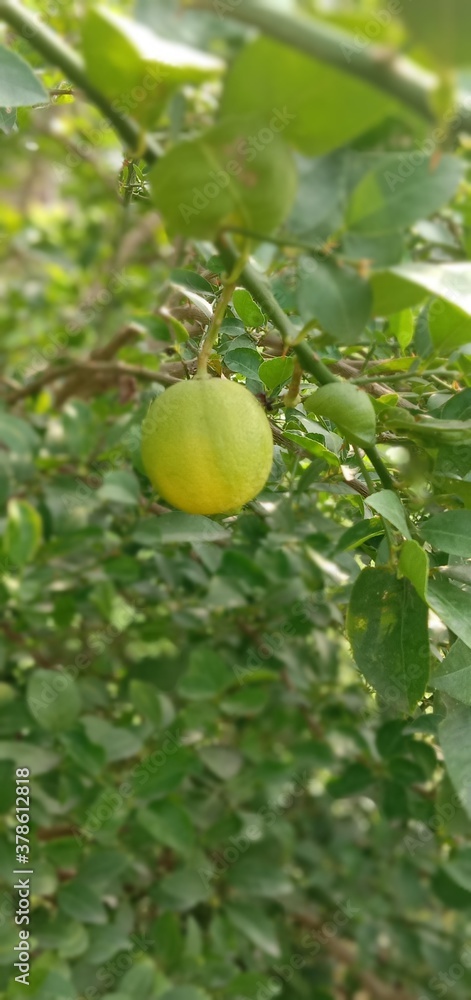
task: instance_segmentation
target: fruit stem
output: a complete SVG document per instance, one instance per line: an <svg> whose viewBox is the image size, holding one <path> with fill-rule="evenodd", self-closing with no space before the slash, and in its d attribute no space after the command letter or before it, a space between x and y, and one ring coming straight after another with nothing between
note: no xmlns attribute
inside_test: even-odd
<svg viewBox="0 0 471 1000"><path fill-rule="evenodd" d="M214 309L213 316L202 342L197 365L196 378L208 378L208 363L214 346L217 340L223 320L240 276L246 265L250 251L248 243L242 253L233 264L233 268L228 276L224 278L222 292Z"/></svg>

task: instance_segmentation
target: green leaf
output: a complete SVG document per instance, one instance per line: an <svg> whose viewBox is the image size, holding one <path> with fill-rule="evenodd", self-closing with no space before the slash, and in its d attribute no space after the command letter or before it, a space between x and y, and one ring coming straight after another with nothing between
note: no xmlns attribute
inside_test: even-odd
<svg viewBox="0 0 471 1000"><path fill-rule="evenodd" d="M330 420L336 424L348 440L362 447L374 444L376 429L376 417L373 405L368 395L357 387L349 383L330 383L323 386L303 401L306 411Z"/></svg>
<svg viewBox="0 0 471 1000"><path fill-rule="evenodd" d="M359 794L371 785L374 779L371 770L365 765L361 763L353 763L347 767L341 775L328 782L327 789L330 795L337 799Z"/></svg>
<svg viewBox="0 0 471 1000"><path fill-rule="evenodd" d="M30 425L18 417L14 417L7 413L0 412L0 440L13 454L21 456L23 458L31 458L31 455L39 448L39 439L36 433Z"/></svg>
<svg viewBox="0 0 471 1000"><path fill-rule="evenodd" d="M184 83L199 83L220 73L224 65L217 58L184 45L174 43L160 37L147 27L107 8L99 6L88 10L82 22L82 44L88 78L101 92L114 101L117 110L131 115L142 124L149 126L157 121L169 96Z"/></svg>
<svg viewBox="0 0 471 1000"><path fill-rule="evenodd" d="M344 551L361 547L367 541L371 538L377 537L384 534L384 527L379 517L371 517L373 518L364 519L354 524L343 533L336 545L336 551Z"/></svg>
<svg viewBox="0 0 471 1000"><path fill-rule="evenodd" d="M389 570L380 568L362 570L354 585L347 614L347 629L355 661L361 673L387 704L393 706L398 713L412 710L423 695L428 678L430 657L426 606L407 579L398 580Z"/></svg>
<svg viewBox="0 0 471 1000"><path fill-rule="evenodd" d="M16 53L0 45L0 107L9 109L49 103L49 95L27 62Z"/></svg>
<svg viewBox="0 0 471 1000"><path fill-rule="evenodd" d="M224 362L226 366L230 370L249 378L254 379L258 378L258 374L260 365L260 355L256 350L252 350L248 348L236 348L227 352L224 356Z"/></svg>
<svg viewBox="0 0 471 1000"><path fill-rule="evenodd" d="M427 314L428 328L434 348L443 356L447 356L454 350L471 343L471 317L466 315L454 306L437 299L432 305Z"/></svg>
<svg viewBox="0 0 471 1000"><path fill-rule="evenodd" d="M267 129L283 130L283 135L302 152L310 156L317 155L335 149L374 126L397 107L396 103L386 96L378 89L354 77L347 71L337 69L267 37L261 37L245 46L233 62L226 79L221 104L221 113L226 116L259 113Z"/></svg>
<svg viewBox="0 0 471 1000"><path fill-rule="evenodd" d="M169 544L195 543L221 541L230 537L229 532L221 525L202 515L191 515L178 512L172 513L161 516L162 517L143 520L133 534L134 540L146 546L153 547L156 543Z"/></svg>
<svg viewBox="0 0 471 1000"><path fill-rule="evenodd" d="M230 922L255 946L271 957L275 958L279 957L281 951L274 923L267 916L263 910L252 904L233 903L226 907L225 911Z"/></svg>
<svg viewBox="0 0 471 1000"><path fill-rule="evenodd" d="M33 559L42 542L42 520L36 509L26 501L22 500L11 499L8 504L7 511L7 524L3 541L4 551L15 566L23 566Z"/></svg>
<svg viewBox="0 0 471 1000"><path fill-rule="evenodd" d="M423 537L436 549L465 558L471 557L471 511L465 510L454 510L444 512L429 519L420 527Z"/></svg>
<svg viewBox="0 0 471 1000"><path fill-rule="evenodd" d="M258 370L258 378L263 382L267 389L271 392L288 382L292 376L294 368L294 359L290 357L273 358L262 362Z"/></svg>
<svg viewBox="0 0 471 1000"><path fill-rule="evenodd" d="M378 166L364 176L353 192L347 211L346 219L349 229L363 233L382 234L412 225L415 221L425 218L435 212L451 199L464 176L464 162L453 155L444 155L436 161L421 155L419 164L415 162L415 154L403 153L383 156Z"/></svg>
<svg viewBox="0 0 471 1000"><path fill-rule="evenodd" d="M471 649L458 638L453 644L449 652L440 663L438 667L433 673L430 681L431 686L448 694L457 701L467 705L471 705Z"/></svg>
<svg viewBox="0 0 471 1000"><path fill-rule="evenodd" d="M179 804L171 801L161 801L156 805L140 810L137 814L137 822L157 841L178 852L187 853L193 844L194 834L192 823L188 814Z"/></svg>
<svg viewBox="0 0 471 1000"><path fill-rule="evenodd" d="M215 296L215 289L208 280L196 272L191 270L177 268L173 268L170 272L170 278L171 282L181 287L186 288L199 294Z"/></svg>
<svg viewBox="0 0 471 1000"><path fill-rule="evenodd" d="M444 866L447 875L460 886L471 893L471 847L462 847L455 850L450 857Z"/></svg>
<svg viewBox="0 0 471 1000"><path fill-rule="evenodd" d="M242 765L242 758L239 752L233 749L226 747L213 745L213 746L204 747L200 750L199 754L202 760L208 769L219 778L226 781L235 776L239 771Z"/></svg>
<svg viewBox="0 0 471 1000"><path fill-rule="evenodd" d="M471 11L467 0L415 0L410 4L401 4L400 14L409 28L415 42L428 49L436 58L441 65L451 66L462 65L471 66Z"/></svg>
<svg viewBox="0 0 471 1000"><path fill-rule="evenodd" d="M60 759L56 754L49 750L25 741L14 741L2 740L0 743L0 761L7 760L14 761L17 767L27 767L30 771L32 775L40 775L55 769Z"/></svg>
<svg viewBox="0 0 471 1000"><path fill-rule="evenodd" d="M106 924L106 911L98 895L88 886L82 883L76 878L71 881L58 892L58 903L61 911L66 914L83 923L100 924Z"/></svg>
<svg viewBox="0 0 471 1000"><path fill-rule="evenodd" d="M266 319L260 308L246 289L242 288L238 288L233 292L232 301L236 314L242 321L247 328L253 329L257 329L266 325Z"/></svg>
<svg viewBox="0 0 471 1000"><path fill-rule="evenodd" d="M328 449L319 441L313 436L293 431L284 431L284 437L288 440L300 446L305 451L331 466L338 468L340 463L339 457Z"/></svg>
<svg viewBox="0 0 471 1000"><path fill-rule="evenodd" d="M439 725L439 737L444 756L445 764L452 783L458 794L461 804L471 818L471 746L469 738L471 723L471 708L453 701L449 705L446 717Z"/></svg>
<svg viewBox="0 0 471 1000"><path fill-rule="evenodd" d="M205 700L218 695L234 682L235 678L222 658L210 648L202 646L191 651L188 669L180 680L178 687L179 692L182 696L191 700Z"/></svg>
<svg viewBox="0 0 471 1000"><path fill-rule="evenodd" d="M407 540L402 547L399 560L399 571L411 581L422 600L427 601L426 593L427 589L429 570L429 562L427 554L417 541L413 540Z"/></svg>
<svg viewBox="0 0 471 1000"><path fill-rule="evenodd" d="M418 261L409 261L395 266L387 270L374 273L371 280L373 292L373 315L384 316L415 305L429 295L434 296L454 306L467 316L471 316L471 263L462 263L430 264Z"/></svg>
<svg viewBox="0 0 471 1000"><path fill-rule="evenodd" d="M212 237L225 227L237 225L263 233L270 233L287 215L294 198L296 186L296 174L290 151L279 136L272 134L269 141L263 141L263 125L252 118L227 121L215 127L196 139L180 142L164 155L152 169L149 176L154 201L171 232L205 239ZM253 134L258 143L257 150L249 143Z"/></svg>
<svg viewBox="0 0 471 1000"><path fill-rule="evenodd" d="M148 1000L154 995L155 979L155 966L154 961L150 958L143 958L136 961L132 968L127 971L122 978L120 985L125 995L129 995L129 997L139 997L139 1000Z"/></svg>
<svg viewBox="0 0 471 1000"><path fill-rule="evenodd" d="M430 607L449 629L469 647L471 647L471 595L445 579L434 579L429 581L427 593L427 600Z"/></svg>
<svg viewBox="0 0 471 1000"><path fill-rule="evenodd" d="M102 500L125 505L136 506L139 502L139 495L140 493L138 480L132 472L126 471L111 471L105 475L103 484L97 492L97 496Z"/></svg>
<svg viewBox="0 0 471 1000"><path fill-rule="evenodd" d="M175 871L161 879L156 891L156 896L158 900L165 909L180 911L185 911L191 909L199 903L207 899L210 893L210 888L206 885L198 871L192 868L181 868Z"/></svg>
<svg viewBox="0 0 471 1000"><path fill-rule="evenodd" d="M209 995L206 991L194 986L181 986L164 993L160 1000L210 1000Z"/></svg>
<svg viewBox="0 0 471 1000"><path fill-rule="evenodd" d="M403 351L407 348L412 341L414 336L414 330L415 324L413 311L410 309L405 309L392 316L389 321L389 327L392 333L396 338Z"/></svg>
<svg viewBox="0 0 471 1000"><path fill-rule="evenodd" d="M405 510L399 497L391 490L382 490L368 496L364 502L374 511L386 519L407 539L411 538L410 531L407 523Z"/></svg>
<svg viewBox="0 0 471 1000"><path fill-rule="evenodd" d="M129 687L129 691L131 700L135 708L144 718L148 718L157 726L162 725L163 713L159 693L153 685L136 679L131 679Z"/></svg>
<svg viewBox="0 0 471 1000"><path fill-rule="evenodd" d="M302 317L305 322L317 321L325 332L329 334L336 340L346 344L355 344L363 332L370 316L372 301L370 284L353 269L332 262L318 263L314 269L304 267L301 259L300 268L300 278L297 293L298 308Z"/></svg>
<svg viewBox="0 0 471 1000"><path fill-rule="evenodd" d="M75 680L64 672L42 669L36 669L31 673L28 683L26 699L30 712L41 727L48 730L57 731L71 729L80 711L81 705L81 700L78 688Z"/></svg>
<svg viewBox="0 0 471 1000"><path fill-rule="evenodd" d="M82 720L89 739L104 748L108 761L117 761L136 755L141 748L142 738L135 732L122 726L114 726L108 721L97 716L84 716Z"/></svg>

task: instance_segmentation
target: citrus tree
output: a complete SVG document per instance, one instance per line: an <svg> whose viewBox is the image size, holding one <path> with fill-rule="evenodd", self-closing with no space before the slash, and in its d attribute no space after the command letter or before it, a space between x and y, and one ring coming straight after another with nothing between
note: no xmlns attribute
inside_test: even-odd
<svg viewBox="0 0 471 1000"><path fill-rule="evenodd" d="M0 1L1 257L1 376L0 727L1 997L43 1000L268 1000L411 1000L469 996L471 889L471 276L470 111L471 17L468 0L360 1L263 0L139 0L110 8L83 3Z"/></svg>

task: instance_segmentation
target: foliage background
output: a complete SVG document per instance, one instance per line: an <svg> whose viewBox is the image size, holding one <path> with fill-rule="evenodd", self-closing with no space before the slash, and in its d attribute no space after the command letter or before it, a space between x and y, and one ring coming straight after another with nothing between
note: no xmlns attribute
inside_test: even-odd
<svg viewBox="0 0 471 1000"><path fill-rule="evenodd" d="M26 991L13 977L14 766L31 768L33 893L31 994L36 1000L282 998L378 1000L469 996L471 887L470 794L471 329L469 141L469 11L465 3L320 3L279 0L269 8L242 0L185 12L172 3L141 0L118 8L169 40L186 42L232 66L224 80L193 61L171 73L157 44L147 59L89 3L27 4L85 59L89 88L76 85L61 56L45 58L27 15L19 31L9 3L0 3L4 20L1 194L1 502L0 858L0 993L13 1000ZM249 232L254 272L241 275L211 361L212 374L235 378L266 399L275 435L274 470L262 495L236 516L207 519L170 512L144 477L139 455L140 426L150 400L174 379L192 374L203 331L224 285L228 231L240 251L244 237ZM220 118L245 137L288 111L286 129L261 144L245 189L224 185L208 196L207 148L216 173L227 166L219 139L201 138ZM89 97L92 84L128 123L126 154L109 119ZM312 398L327 369L343 382L333 411ZM403 87L394 53L407 51L415 63L415 83ZM269 274L271 297L256 298L262 272ZM325 29L343 30L334 59ZM149 169L149 142L167 154ZM291 28L304 15L312 30ZM367 391L351 396L346 381Z"/></svg>

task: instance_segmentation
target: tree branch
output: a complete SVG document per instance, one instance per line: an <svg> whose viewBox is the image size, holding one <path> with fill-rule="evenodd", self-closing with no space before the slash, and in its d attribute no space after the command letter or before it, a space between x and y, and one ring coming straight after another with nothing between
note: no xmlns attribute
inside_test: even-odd
<svg viewBox="0 0 471 1000"><path fill-rule="evenodd" d="M14 29L38 51L55 65L62 69L67 79L78 87L103 114L132 151L138 149L142 140L141 128L135 120L119 113L113 105L89 80L82 60L66 42L32 13L15 0L0 0L0 17ZM160 148L153 138L146 136L146 158L150 161L157 159L160 154Z"/></svg>
<svg viewBox="0 0 471 1000"><path fill-rule="evenodd" d="M265 277L248 264L242 272L241 277L244 286L253 296L279 331L286 342L293 344L298 332L276 300ZM292 346L304 370L309 371L321 385L340 382L304 341ZM377 473L381 483L386 489L395 490L395 484L375 446L363 449L370 460ZM217 242L218 249L227 267L233 266L237 258L237 253L228 239L224 237L220 237Z"/></svg>
<svg viewBox="0 0 471 1000"><path fill-rule="evenodd" d="M334 936L324 937L323 944L332 957L341 964L349 968L353 968L358 979L375 1000L414 1000L413 996L402 988L399 984L395 985L380 979L378 975L362 966L359 961L357 945L353 942L347 939ZM295 920L302 925L306 926L318 931L322 931L323 922L306 911L292 914Z"/></svg>
<svg viewBox="0 0 471 1000"><path fill-rule="evenodd" d="M227 13L229 17L258 28L267 35L302 52L370 83L406 105L413 111L429 122L433 122L437 119L433 109L433 97L439 86L438 78L392 48L370 44L363 47L357 45L354 36L336 27L305 17L294 16L271 9L267 4L251 0L239 0L238 4L228 6ZM188 6L193 9L214 10L214 0L188 0ZM471 113L464 104L460 109L465 127L471 128Z"/></svg>
<svg viewBox="0 0 471 1000"><path fill-rule="evenodd" d="M75 361L64 366L53 366L46 369L33 382L10 394L7 400L11 405L35 393L45 386L61 379L75 376L79 373L89 373L91 376L105 374L127 375L169 386L180 380L162 370L152 370L140 366L128 364L118 361L95 361L86 359L82 361Z"/></svg>

